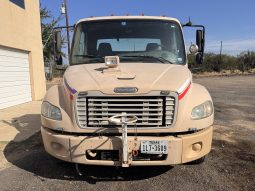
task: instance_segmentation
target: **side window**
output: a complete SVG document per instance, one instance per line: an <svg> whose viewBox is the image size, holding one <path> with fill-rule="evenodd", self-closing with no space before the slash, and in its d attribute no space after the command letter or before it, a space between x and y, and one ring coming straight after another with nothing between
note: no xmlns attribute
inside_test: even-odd
<svg viewBox="0 0 255 191"><path fill-rule="evenodd" d="M86 41L85 36L86 36L84 32L82 31L80 25L77 29L74 39L74 48L73 48L74 50L73 55L81 55L85 54L85 39Z"/></svg>
<svg viewBox="0 0 255 191"><path fill-rule="evenodd" d="M72 52L71 57L72 55L72 61L75 63L79 63L82 59L83 61L83 57L82 57L78 55L82 55L86 54L85 43L86 39L86 35L85 34L81 29L82 29L81 26L78 26L76 33L74 37L74 40Z"/></svg>
<svg viewBox="0 0 255 191"><path fill-rule="evenodd" d="M78 52L79 50L78 54L81 55L85 54L85 36L84 32L82 32L80 38L78 46Z"/></svg>
<svg viewBox="0 0 255 191"><path fill-rule="evenodd" d="M177 51L178 47L177 49L176 34L176 26L175 25L171 25L170 32L169 30L170 37L169 35L170 39L170 51L172 52L173 51Z"/></svg>

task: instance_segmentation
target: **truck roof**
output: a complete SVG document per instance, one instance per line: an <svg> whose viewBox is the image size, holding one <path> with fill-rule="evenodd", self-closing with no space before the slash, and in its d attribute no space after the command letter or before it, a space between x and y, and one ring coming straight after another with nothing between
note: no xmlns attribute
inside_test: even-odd
<svg viewBox="0 0 255 191"><path fill-rule="evenodd" d="M181 24L178 19L169 17L161 16L101 16L103 17L99 16L101 17L92 17L80 19L76 24L79 24L81 22L92 21L109 20L118 20L122 19L127 20L139 20L141 19L146 20L144 19L153 20L160 20L175 21L181 25Z"/></svg>

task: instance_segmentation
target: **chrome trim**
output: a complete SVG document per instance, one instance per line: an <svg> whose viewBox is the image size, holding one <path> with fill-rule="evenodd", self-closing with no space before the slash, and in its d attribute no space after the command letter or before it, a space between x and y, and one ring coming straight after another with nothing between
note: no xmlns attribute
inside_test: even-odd
<svg viewBox="0 0 255 191"><path fill-rule="evenodd" d="M131 98L130 100L135 97L141 97L142 99L136 99L140 100L144 99L148 101L153 100L155 101L154 97L162 98L164 103L161 107L166 106L162 111L164 111L163 116L166 116L161 120L165 122L160 124L158 123L149 123L137 124L138 129L146 129L150 128L151 129L155 128L160 129L169 128L173 127L176 121L177 116L178 100L178 94L175 92L171 92L166 96L162 96L160 91L152 91L146 94L134 95L125 94L125 95L121 94L111 95L104 94L99 91L86 91L77 93L74 98L74 110L76 122L79 127L83 129L90 128L88 129L103 128L110 128L115 127L121 129L121 127L108 124L109 123L89 123L93 125L88 126L88 109L80 105L80 103L86 104L86 107L91 106L96 106L98 104L88 103L88 98L92 99L99 101L105 100L106 97L112 100L120 101L124 98ZM118 104L117 107L116 113L113 113L114 109L111 107L111 116L116 115L121 113L120 108L122 104ZM78 113L78 108L76 107L80 107L80 112L82 116L82 120L79 120ZM109 109L107 108L105 114L99 113L95 116L101 116L107 114ZM148 117L148 113L142 113L137 116L146 116ZM149 113L149 116L160 116L157 114ZM78 99L81 94L83 97L82 99ZM129 99L124 99L127 104ZM130 114L137 115L137 113L127 113ZM92 110L97 110L97 108L92 108ZM98 109L98 111L102 111L102 109ZM104 120L108 122L108 118ZM155 111L159 111L156 108ZM148 118L149 120L154 120L149 118ZM156 104L152 106L157 106ZM148 99L145 98L148 97ZM99 119L94 119L97 120Z"/></svg>
<svg viewBox="0 0 255 191"><path fill-rule="evenodd" d="M136 93L138 90L138 88L134 87L116 87L115 89L114 87L114 92L117 93Z"/></svg>

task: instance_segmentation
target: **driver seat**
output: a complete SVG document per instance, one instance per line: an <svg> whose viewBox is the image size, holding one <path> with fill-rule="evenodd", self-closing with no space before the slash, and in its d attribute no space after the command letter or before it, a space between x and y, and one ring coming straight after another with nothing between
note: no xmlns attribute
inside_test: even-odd
<svg viewBox="0 0 255 191"><path fill-rule="evenodd" d="M98 49L98 55L103 57L106 56L111 56L113 55L112 50L111 44L109 43L100 43Z"/></svg>
<svg viewBox="0 0 255 191"><path fill-rule="evenodd" d="M148 43L146 47L146 51L150 51L161 50L161 48L159 44L157 43Z"/></svg>

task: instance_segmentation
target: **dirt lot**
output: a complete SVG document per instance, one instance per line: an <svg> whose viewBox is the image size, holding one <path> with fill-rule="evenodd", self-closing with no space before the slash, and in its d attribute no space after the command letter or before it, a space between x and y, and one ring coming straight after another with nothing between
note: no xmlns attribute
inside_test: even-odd
<svg viewBox="0 0 255 191"><path fill-rule="evenodd" d="M255 119L255 75L250 76L220 77L202 78L198 78L194 81L202 84L208 88L213 98L215 107L215 119L213 143L213 147L211 152L204 163L200 165L180 165L168 167L143 167L120 170L113 167L106 167L82 166L83 177L78 176L76 172L73 164L62 162L51 157L45 153L42 144L40 134L36 134L29 139L21 143L9 143L4 148L4 142L0 148L4 150L3 154L10 164L9 168L0 170L0 190L74 190L136 190L199 190L255 190Z"/></svg>

